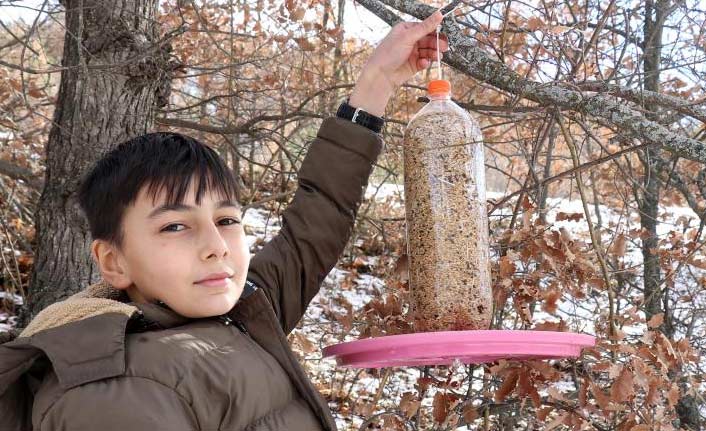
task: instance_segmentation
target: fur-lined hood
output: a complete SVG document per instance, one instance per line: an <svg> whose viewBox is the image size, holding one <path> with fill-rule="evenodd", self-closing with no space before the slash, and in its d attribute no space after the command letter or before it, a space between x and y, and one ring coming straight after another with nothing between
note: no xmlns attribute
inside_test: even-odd
<svg viewBox="0 0 706 431"><path fill-rule="evenodd" d="M0 388L12 384L12 377L31 369L37 358L47 355L62 385L67 388L90 381L121 374L124 370L125 336L129 328L168 328L183 324L190 320L165 307L155 304L140 304L131 302L125 293L101 281L66 299L55 303L42 310L24 330L4 334L0 348Z"/></svg>
<svg viewBox="0 0 706 431"><path fill-rule="evenodd" d="M43 332L99 316L113 313L127 317L131 321L139 322L143 325L157 325L162 328L166 328L182 324L191 319L182 316L161 305L155 304L140 304L131 302L124 291L116 289L104 281L100 281L75 294L64 300L54 303L43 310L32 320L28 326L20 331L11 332L2 334L5 338L0 338L0 345L15 338L31 337Z"/></svg>
<svg viewBox="0 0 706 431"><path fill-rule="evenodd" d="M43 331L88 318L108 313L119 313L130 317L138 311L137 306L126 303L126 298L124 292L114 288L109 284L103 281L92 285L80 292L62 301L52 304L40 312L30 323L26 328L19 333L19 337L29 337Z"/></svg>

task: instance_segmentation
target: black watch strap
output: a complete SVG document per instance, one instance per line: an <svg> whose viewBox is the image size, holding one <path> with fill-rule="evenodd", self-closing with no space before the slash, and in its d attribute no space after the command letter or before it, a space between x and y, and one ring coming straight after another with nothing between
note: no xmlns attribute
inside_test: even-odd
<svg viewBox="0 0 706 431"><path fill-rule="evenodd" d="M377 133L380 133L385 122L383 118L371 114L359 108L356 108L350 105L347 100L340 105L336 114L337 117L349 120L355 123L365 127Z"/></svg>

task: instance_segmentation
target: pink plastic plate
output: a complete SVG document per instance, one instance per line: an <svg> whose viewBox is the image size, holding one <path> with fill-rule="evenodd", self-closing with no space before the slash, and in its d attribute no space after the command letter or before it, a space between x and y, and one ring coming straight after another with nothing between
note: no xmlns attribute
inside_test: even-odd
<svg viewBox="0 0 706 431"><path fill-rule="evenodd" d="M326 347L323 351L323 357L335 357L338 365L353 368L372 368L435 365L450 365L457 359L464 363L488 363L503 359L525 360L554 359L579 356L583 347L595 346L595 338L589 335L563 332L512 330L476 330L472 331L449 331L398 335L364 339Z"/></svg>

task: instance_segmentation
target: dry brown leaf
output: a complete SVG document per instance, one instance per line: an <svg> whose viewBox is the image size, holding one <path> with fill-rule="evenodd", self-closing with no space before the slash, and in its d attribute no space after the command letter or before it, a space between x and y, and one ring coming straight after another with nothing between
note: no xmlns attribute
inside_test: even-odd
<svg viewBox="0 0 706 431"><path fill-rule="evenodd" d="M658 392L659 381L656 377L650 380L649 387L647 394L645 397L645 404L654 406L659 403L659 390Z"/></svg>
<svg viewBox="0 0 706 431"><path fill-rule="evenodd" d="M509 256L502 256L499 262L500 274L500 278L506 278L511 276L515 273L516 269L515 265L512 261Z"/></svg>
<svg viewBox="0 0 706 431"><path fill-rule="evenodd" d="M571 27L559 25L550 25L548 29L549 32L556 35L562 34L570 30L572 28Z"/></svg>
<svg viewBox="0 0 706 431"><path fill-rule="evenodd" d="M648 367L643 361L638 358L633 358L632 362L634 373L634 379L637 385L644 390L647 390L649 387L649 382Z"/></svg>
<svg viewBox="0 0 706 431"><path fill-rule="evenodd" d="M610 402L609 396L604 393L603 390L593 383L591 383L590 388L598 405L601 409L605 411L608 409Z"/></svg>
<svg viewBox="0 0 706 431"><path fill-rule="evenodd" d="M558 322L540 322L536 324L533 330L542 331L549 331L566 332L568 329L567 323L562 320Z"/></svg>
<svg viewBox="0 0 706 431"><path fill-rule="evenodd" d="M317 47L305 37L300 37L294 39L299 46L303 51L314 51Z"/></svg>
<svg viewBox="0 0 706 431"><path fill-rule="evenodd" d="M373 403L361 401L356 407L356 409L361 415L366 416L370 416L373 412L375 409L375 407Z"/></svg>
<svg viewBox="0 0 706 431"><path fill-rule="evenodd" d="M306 11L303 7L299 7L290 13L290 18L294 21L301 21L305 15Z"/></svg>
<svg viewBox="0 0 706 431"><path fill-rule="evenodd" d="M471 423L476 419L480 416L479 415L476 409L476 408L469 404L470 405L466 405L463 409L462 414L464 420L467 424Z"/></svg>
<svg viewBox="0 0 706 431"><path fill-rule="evenodd" d="M680 391L677 385L673 384L668 392L666 397L670 407L674 407L678 402L680 397Z"/></svg>
<svg viewBox="0 0 706 431"><path fill-rule="evenodd" d="M409 262L407 254L402 254L395 263L395 267L393 271L394 276L402 281L408 281L409 277Z"/></svg>
<svg viewBox="0 0 706 431"><path fill-rule="evenodd" d="M441 392L437 392L434 397L432 408L433 408L433 417L436 423L443 423L446 418L448 414L448 408L449 402L448 398L445 394Z"/></svg>
<svg viewBox="0 0 706 431"><path fill-rule="evenodd" d="M543 27L544 23L540 18L536 17L531 17L527 22L526 26L528 30L533 31Z"/></svg>
<svg viewBox="0 0 706 431"><path fill-rule="evenodd" d="M413 417L417 412L421 404L416 398L415 394L411 392L407 392L403 394L400 403L400 410L404 413L407 418Z"/></svg>
<svg viewBox="0 0 706 431"><path fill-rule="evenodd" d="M29 89L28 94L31 97L35 98L39 98L43 97L44 93L39 89L35 87L33 87Z"/></svg>
<svg viewBox="0 0 706 431"><path fill-rule="evenodd" d="M648 327L651 328L656 328L660 326L663 323L664 319L664 313L660 313L655 315L647 322Z"/></svg>
<svg viewBox="0 0 706 431"><path fill-rule="evenodd" d="M336 27L334 28L325 30L328 35L332 37L336 37L340 35L343 31L343 27Z"/></svg>
<svg viewBox="0 0 706 431"><path fill-rule="evenodd" d="M562 294L560 290L555 288L549 290L544 293L544 297L545 303L544 301L543 307L544 311L552 314L556 312L557 308L557 301L561 298Z"/></svg>
<svg viewBox="0 0 706 431"><path fill-rule="evenodd" d="M496 391L495 396L495 402L501 402L514 390L517 385L519 377L517 370L513 370L505 379L501 387Z"/></svg>
<svg viewBox="0 0 706 431"><path fill-rule="evenodd" d="M556 221L566 221L564 220L573 221L579 221L583 219L585 214L581 213L570 213L558 212L556 216Z"/></svg>
<svg viewBox="0 0 706 431"><path fill-rule="evenodd" d="M621 257L625 256L626 250L626 243L627 237L621 233L616 237L615 241L612 245L610 251L615 255Z"/></svg>
<svg viewBox="0 0 706 431"><path fill-rule="evenodd" d="M564 412L555 419L545 427L545 430L549 431L561 425L565 424L569 420L570 414L569 412Z"/></svg>
<svg viewBox="0 0 706 431"><path fill-rule="evenodd" d="M627 367L624 367L618 378L615 380L611 389L611 397L614 402L626 402L633 398L635 394L633 374Z"/></svg>
<svg viewBox="0 0 706 431"><path fill-rule="evenodd" d="M578 396L579 400L579 405L582 407L586 407L587 405L588 391L588 385L584 379L580 385Z"/></svg>
<svg viewBox="0 0 706 431"><path fill-rule="evenodd" d="M611 365L608 370L608 374L609 378L614 379L615 379L620 375L624 368L622 365L618 364L611 364Z"/></svg>
<svg viewBox="0 0 706 431"><path fill-rule="evenodd" d="M249 21L250 17L250 6L247 4L246 3L243 7L243 21L244 25L247 25Z"/></svg>
<svg viewBox="0 0 706 431"><path fill-rule="evenodd" d="M544 422L549 414L554 408L550 406L546 406L548 407L543 407L537 411L537 417L540 421Z"/></svg>
<svg viewBox="0 0 706 431"><path fill-rule="evenodd" d="M294 336L297 341L299 345L305 353L314 353L317 349L313 342L309 340L306 336L301 333L295 333Z"/></svg>
<svg viewBox="0 0 706 431"><path fill-rule="evenodd" d="M560 401L565 401L565 398L563 394L555 387L549 387L547 390L547 394L552 398L555 400Z"/></svg>
<svg viewBox="0 0 706 431"><path fill-rule="evenodd" d="M529 375L526 369L522 369L518 374L518 379L516 387L517 393L521 398L525 397L529 394L530 390L530 386Z"/></svg>

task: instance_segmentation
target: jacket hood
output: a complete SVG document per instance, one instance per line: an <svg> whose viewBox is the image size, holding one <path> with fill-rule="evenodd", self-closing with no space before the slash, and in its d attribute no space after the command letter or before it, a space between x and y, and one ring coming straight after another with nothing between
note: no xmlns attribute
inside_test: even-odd
<svg viewBox="0 0 706 431"><path fill-rule="evenodd" d="M20 332L19 337L30 337L40 332L107 313L119 313L129 317L139 310L138 308L125 302L126 296L123 291L117 290L105 282L101 281L70 297L65 300L57 302L43 309L30 323L25 329Z"/></svg>
<svg viewBox="0 0 706 431"><path fill-rule="evenodd" d="M190 320L163 306L156 304L141 304L130 302L125 292L114 288L106 282L101 281L66 299L53 304L41 311L21 332L5 333L0 339L0 388L8 388L14 384L19 384L21 375L31 369L37 359L47 356L62 386L67 389L85 383L122 374L125 369L125 339L129 326L167 328L184 324ZM0 399L4 392L0 389Z"/></svg>
<svg viewBox="0 0 706 431"><path fill-rule="evenodd" d="M18 337L31 337L41 332L106 314L115 313L131 318L138 318L162 328L168 328L186 323L189 319L173 311L166 306L152 303L132 303L124 291L116 289L103 280L94 284L62 301L57 302L47 307L38 314L25 329L19 333Z"/></svg>

